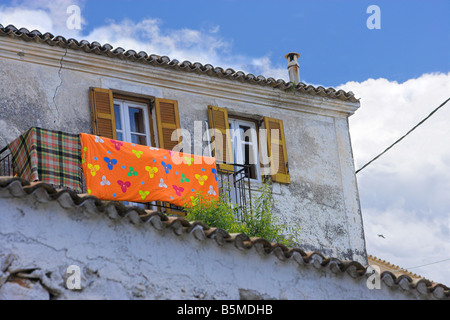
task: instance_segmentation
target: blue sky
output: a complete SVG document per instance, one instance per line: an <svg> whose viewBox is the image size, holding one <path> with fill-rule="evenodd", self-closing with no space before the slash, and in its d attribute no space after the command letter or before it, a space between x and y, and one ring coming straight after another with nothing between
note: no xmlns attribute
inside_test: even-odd
<svg viewBox="0 0 450 320"><path fill-rule="evenodd" d="M417 77L424 73L440 71L450 71L449 51L450 47L450 31L450 21L448 17L450 10L450 1L359 1L293 1L281 4L275 1L260 0L196 1L177 0L168 2L164 1L118 1L96 0L86 2L84 6L87 32L112 19L119 21L128 18L138 21L151 17L161 19L163 27L169 29L180 29L209 30L219 25L221 38L232 43L232 49L235 54L244 54L249 56L270 55L277 67L284 67L285 62L282 58L287 52L294 51L301 53L302 76L307 82L335 86L351 81L362 81L372 77L376 78L381 77L402 82L408 79ZM369 30L366 26L366 21L370 15L365 12L370 4L377 4L381 10L381 30Z"/></svg>
<svg viewBox="0 0 450 320"><path fill-rule="evenodd" d="M350 81L363 81L370 78L384 78L401 82L417 77L425 73L450 71L450 31L450 22L448 18L450 2L443 0L422 1L412 0L381 1L345 0L292 1L286 4L265 0L191 0L154 1L150 0L64 0L58 2L65 5L75 3L80 6L84 22L79 36L86 36L99 27L128 20L136 23L148 19L158 19L159 27L166 32L185 29L196 30L209 34L215 33L215 39L227 44L218 52L224 55L223 62L253 73L259 72L242 63L236 66L230 60L232 56L269 57L274 68L283 69L285 65L284 56L287 52L294 51L301 53L301 80L308 83L334 87ZM366 11L369 5L378 5L381 10L381 30L369 30L365 25L370 15ZM8 0L2 2L1 7L23 6L43 8L46 1ZM63 28L57 28L61 35L67 34ZM163 55L170 54L165 52L147 52ZM63 7L57 15L64 16ZM198 62L211 64L214 60ZM184 57L169 56L179 60Z"/></svg>
<svg viewBox="0 0 450 320"><path fill-rule="evenodd" d="M261 0L168 1L104 0L63 0L57 1L9 0L0 2L0 25L11 24L80 40L84 39L149 53L168 56L173 59L197 62L288 80L286 53L293 51L300 52L300 77L302 82L352 91L361 100L361 107L349 120L356 170L362 166L404 134L450 96L450 0L422 0L344 1L330 0L285 2ZM449 103L412 134L382 157L357 175L368 253L450 286L450 130L448 124L450 109ZM67 29L67 7L74 4L80 7L82 20L81 29ZM371 5L377 5L381 11L381 29L369 29L366 23L371 15L366 9Z"/></svg>

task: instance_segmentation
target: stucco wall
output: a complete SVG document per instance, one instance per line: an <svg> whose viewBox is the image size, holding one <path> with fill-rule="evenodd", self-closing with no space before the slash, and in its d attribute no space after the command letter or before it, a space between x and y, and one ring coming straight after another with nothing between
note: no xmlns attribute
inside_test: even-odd
<svg viewBox="0 0 450 320"><path fill-rule="evenodd" d="M414 299L434 297L428 294L420 295L417 290L402 290L397 284L390 288L382 280L380 289L370 289L367 285L368 275L356 275L349 271L340 271L332 268L332 263L324 266L315 257L305 264L297 255L285 260L274 251L270 254L262 253L255 248L242 249L233 242L219 241L188 229L180 232L169 226L157 228L156 224L139 222L135 211L121 217L113 207L104 208L104 212L96 208L91 199L76 202L68 198L67 192L55 198L49 197L44 188L36 188L26 192L16 183L11 183L8 187L0 189L0 299L205 299L209 300L250 299ZM73 265L80 267L81 286L79 290L70 290L67 281L73 273L66 270Z"/></svg>
<svg viewBox="0 0 450 320"><path fill-rule="evenodd" d="M230 114L253 116L269 116L283 120L285 131L291 181L290 185L274 184L273 191L277 211L283 223L299 227L302 231L299 241L303 247L337 257L366 263L365 241L347 122L348 110L356 110L358 104L304 94L291 93L272 88L264 88L254 85L192 73L187 73L136 63L33 43L1 38L0 49L0 149L32 126L61 130L72 133L91 132L91 120L88 87L100 87L176 100L179 104L181 127L193 131L194 121L207 119L207 105L213 105L227 108Z"/></svg>

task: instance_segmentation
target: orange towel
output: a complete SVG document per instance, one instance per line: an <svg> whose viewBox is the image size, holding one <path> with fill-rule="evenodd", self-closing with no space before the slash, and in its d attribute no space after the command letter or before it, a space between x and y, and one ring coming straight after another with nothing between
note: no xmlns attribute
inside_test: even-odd
<svg viewBox="0 0 450 320"><path fill-rule="evenodd" d="M82 155L83 169L88 193L104 200L128 201L133 202L145 202L160 201L170 203L180 207L187 203L191 203L192 199L197 193L201 193L204 197L218 197L218 187L216 166L214 158L179 153L167 150L119 141L87 134L81 133Z"/></svg>

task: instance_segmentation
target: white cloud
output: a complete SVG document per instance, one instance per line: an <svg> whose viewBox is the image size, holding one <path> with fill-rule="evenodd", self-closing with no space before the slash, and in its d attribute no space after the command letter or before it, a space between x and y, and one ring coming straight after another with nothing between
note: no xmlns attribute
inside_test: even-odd
<svg viewBox="0 0 450 320"><path fill-rule="evenodd" d="M409 80L403 83L391 82L385 79L370 79L361 83L350 82L338 88L348 91L353 91L361 100L361 107L354 116L350 118L353 145L362 152L357 159L359 166L368 161L404 134L450 96L450 74L425 74L418 78ZM411 144L405 138L403 145L407 142L408 147L429 146L429 152L433 149L439 149L440 138L445 138L446 131L445 120L446 114L442 114L446 110L441 110L421 127L411 134L408 140L415 139ZM446 149L426 154L420 153L421 159L425 156L430 160L436 159L436 152L448 152L447 147ZM404 165L398 164L396 171ZM429 141L424 143L428 138L433 138Z"/></svg>
<svg viewBox="0 0 450 320"><path fill-rule="evenodd" d="M162 20L155 18L147 18L140 21L134 21L127 19L119 21L110 20L103 25L95 28L88 34L80 30L69 30L66 24L69 15L66 9L73 4L83 8L84 0L39 1L29 0L22 0L15 6L8 7L0 5L0 23L4 25L12 24L19 28L24 27L30 30L38 30L42 32L50 32L55 35L61 35L67 38L84 39L92 42L96 41L102 44L108 43L114 47L121 47L127 50L143 51L149 54L163 55L181 61L199 62L203 64L210 64L215 67L230 68L252 74L288 80L286 68L274 66L268 54L261 57L250 57L232 52L233 43L232 39L224 39L220 34L220 25L209 26L204 30L198 30L186 28L172 29L165 26ZM86 25L86 21L82 18L82 27Z"/></svg>
<svg viewBox="0 0 450 320"><path fill-rule="evenodd" d="M211 33L218 33L220 30L220 26L218 25L216 25L212 27L209 31Z"/></svg>
<svg viewBox="0 0 450 320"><path fill-rule="evenodd" d="M67 38L75 38L80 35L81 30L74 30L67 28L67 20L70 16L70 13L67 13L67 8L72 5L83 7L84 0L61 0L57 1L49 0L42 0L38 1L32 0L23 0L18 2L13 6L9 6L0 5L0 23L4 26L11 24L18 28L26 28L30 30L38 30L41 32L49 32L55 35L61 35ZM81 22L82 26L86 24L81 15Z"/></svg>
<svg viewBox="0 0 450 320"><path fill-rule="evenodd" d="M16 8L6 8L0 7L0 22L4 27L11 24L17 27L17 28L24 27L30 30L53 30L53 23L47 12L43 10L35 10Z"/></svg>
<svg viewBox="0 0 450 320"><path fill-rule="evenodd" d="M150 54L164 55L181 61L188 60L192 62L198 62L215 64L219 62L222 55L226 55L230 47L230 43L221 39L218 35L213 35L207 31L196 30L185 28L173 30L162 28L162 21L158 19L145 19L138 22L134 22L130 20L123 20L119 22L111 21L106 25L96 28L89 34L84 36L87 40L110 44L114 47L121 47L127 50L132 49L136 51L144 51Z"/></svg>
<svg viewBox="0 0 450 320"><path fill-rule="evenodd" d="M232 51L232 40L222 38L219 33L219 26L214 27L213 30L195 30L186 28L176 29L167 29L163 27L163 22L159 19L146 19L138 22L123 20L119 22L109 21L107 25L96 28L89 34L83 37L90 41L97 41L101 43L108 43L115 47L119 46L127 50L143 51L151 54L164 55L182 61L199 62L203 64L210 64L215 67L230 68L240 71L277 79L286 78L288 74L286 68L280 68L273 66L269 55L255 58L237 54Z"/></svg>
<svg viewBox="0 0 450 320"><path fill-rule="evenodd" d="M450 115L450 101L423 124L385 154L358 174L358 180L368 252L403 267L410 267L450 258L450 129L448 122ZM350 119L350 128L355 162L358 169L389 146L427 116L444 101L450 97L450 74L435 73L437 74L425 74L418 78L399 83L382 79L370 79L360 83L353 81L339 87L344 90L353 91L361 100L361 108ZM448 285L450 281L450 261L412 270L417 273ZM378 238L379 233L384 234L386 239Z"/></svg>
<svg viewBox="0 0 450 320"><path fill-rule="evenodd" d="M251 59L251 64L257 75L261 74L267 78L271 77L275 79L283 79L289 81L287 66L287 60L283 61L286 61L286 67L282 68L274 66L271 61L270 56L266 55L266 56L258 58Z"/></svg>
<svg viewBox="0 0 450 320"><path fill-rule="evenodd" d="M389 262L404 268L412 268L408 270L434 281L449 285L450 281L450 261L443 262L418 268L413 267L421 266L440 261L450 258L450 237L448 233L448 224L446 230L442 230L443 224L447 221L431 215L427 218L418 218L414 212L410 211L406 211L400 208L391 208L387 210L379 210L375 208L367 208L364 211L364 220L366 237L367 249L369 253ZM378 234L382 234L385 238L378 237Z"/></svg>

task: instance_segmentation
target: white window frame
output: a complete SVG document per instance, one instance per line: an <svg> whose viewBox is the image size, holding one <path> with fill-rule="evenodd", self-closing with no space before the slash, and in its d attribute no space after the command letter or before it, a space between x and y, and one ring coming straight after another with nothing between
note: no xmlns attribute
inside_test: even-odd
<svg viewBox="0 0 450 320"><path fill-rule="evenodd" d="M233 162L237 164L245 164L245 155L243 151L245 144L250 145L253 152L253 157L256 161L255 166L255 172L256 178L250 178L250 181L254 181L261 182L261 175L259 154L259 150L256 123L252 121L248 121L240 119L236 119L229 116L228 120L229 120L230 131L232 132L231 137L232 146L233 154ZM245 142L244 137L242 130L238 130L241 126L250 127L250 142Z"/></svg>
<svg viewBox="0 0 450 320"><path fill-rule="evenodd" d="M132 143L131 135L132 135L129 116L129 108L133 108L142 109L144 117L143 122L145 129L145 134L147 146L152 146L151 143L150 127L148 109L148 105L144 103L140 103L121 99L113 99L114 113L115 111L115 106L119 106L120 112L120 118L121 122L122 130L118 130L116 127L116 133L118 132L122 133L123 140L121 141ZM131 205L140 207L147 210L147 205L141 203L137 203L125 201L123 201L123 205ZM132 134L145 135L140 133L134 133Z"/></svg>
<svg viewBox="0 0 450 320"><path fill-rule="evenodd" d="M119 105L120 113L120 121L121 119L122 130L118 130L116 127L116 132L122 133L123 139L124 142L128 142L132 143L132 134L146 136L146 145L151 147L151 140L150 129L148 105L144 103L140 103L121 99L114 99L113 103L114 107ZM145 134L139 133L131 132L129 114L128 108L135 108L143 110L144 117L143 122L145 129Z"/></svg>

